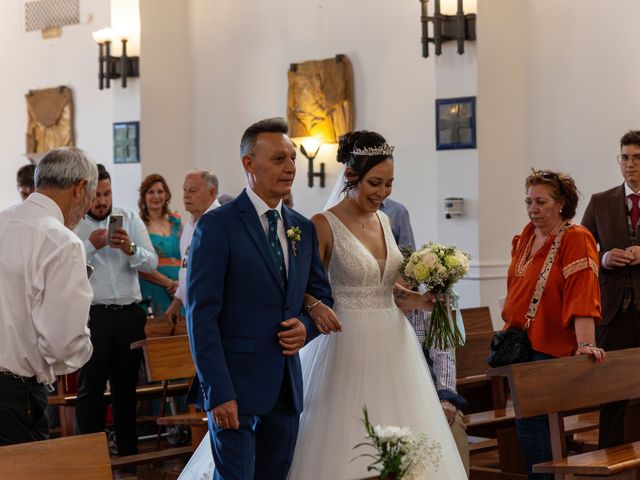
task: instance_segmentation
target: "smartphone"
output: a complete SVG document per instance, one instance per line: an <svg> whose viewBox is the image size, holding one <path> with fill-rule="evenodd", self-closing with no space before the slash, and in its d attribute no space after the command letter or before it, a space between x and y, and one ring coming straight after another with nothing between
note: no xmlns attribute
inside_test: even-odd
<svg viewBox="0 0 640 480"><path fill-rule="evenodd" d="M109 216L108 223L108 228L107 237L109 241L113 234L119 229L123 228L123 215L121 214L114 213Z"/></svg>

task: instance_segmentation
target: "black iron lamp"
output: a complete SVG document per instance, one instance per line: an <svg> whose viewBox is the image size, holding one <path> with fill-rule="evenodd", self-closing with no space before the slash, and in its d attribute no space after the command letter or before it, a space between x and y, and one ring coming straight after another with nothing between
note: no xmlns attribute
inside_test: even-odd
<svg viewBox="0 0 640 480"><path fill-rule="evenodd" d="M111 47L112 39L116 36L110 28L106 28L92 33L94 39L99 46L99 89L110 88L110 83L111 79L121 78L121 84L123 88L127 88L127 77L139 77L139 56L127 56L127 40L126 36L120 36L119 38L122 44L122 53L120 57L111 55Z"/></svg>
<svg viewBox="0 0 640 480"><path fill-rule="evenodd" d="M442 43L455 40L457 43L457 50L458 54L464 54L464 41L476 41L476 14L465 14L463 10L463 0L457 0L457 11L455 15L443 15L441 12L441 0L435 0L433 17L428 15L428 0L420 0L422 8L421 20L422 26L422 56L426 59L429 55L429 43L434 43L435 51L435 55L441 55L442 51ZM429 37L429 22L433 23L433 37Z"/></svg>
<svg viewBox="0 0 640 480"><path fill-rule="evenodd" d="M322 161L319 166L319 172L314 172L314 161L322 145L321 141L315 137L307 137L300 140L300 151L308 160L308 187L314 187L314 178L318 176L321 188L325 188L325 165Z"/></svg>

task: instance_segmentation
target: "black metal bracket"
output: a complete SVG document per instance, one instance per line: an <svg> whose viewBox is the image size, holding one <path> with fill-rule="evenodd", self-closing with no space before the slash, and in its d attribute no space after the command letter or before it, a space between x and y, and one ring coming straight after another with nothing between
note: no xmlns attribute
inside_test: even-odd
<svg viewBox="0 0 640 480"><path fill-rule="evenodd" d="M122 54L120 57L111 55L111 42L107 41L103 44L99 44L99 89L110 88L110 83L111 79L121 78L121 84L123 88L127 88L127 78L132 77L139 77L139 56L128 56L126 52L126 47L127 41L122 38Z"/></svg>
<svg viewBox="0 0 640 480"><path fill-rule="evenodd" d="M420 0L422 5L422 13L421 17L422 31L422 56L426 59L429 55L429 43L433 43L436 56L442 54L442 44L451 41L456 41L458 54L464 54L464 41L476 41L476 14L464 14L462 8L462 0L458 0L458 10L456 15L442 15L440 12L440 0L435 0L435 9L433 17L427 14L427 8L428 0ZM429 23L431 22L433 26L433 37L429 37Z"/></svg>
<svg viewBox="0 0 640 480"><path fill-rule="evenodd" d="M317 155L319 148L315 152L307 152L304 146L300 144L300 150L303 155L308 159L308 185L311 189L314 185L314 178L318 176L319 180L321 189L325 187L325 163L320 161L319 168L319 172L314 172L314 160Z"/></svg>

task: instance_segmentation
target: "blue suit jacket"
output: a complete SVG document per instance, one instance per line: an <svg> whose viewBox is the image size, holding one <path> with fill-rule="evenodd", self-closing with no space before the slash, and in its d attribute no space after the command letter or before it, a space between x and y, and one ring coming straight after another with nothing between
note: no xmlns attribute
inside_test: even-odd
<svg viewBox="0 0 640 480"><path fill-rule="evenodd" d="M297 317L307 327L307 342L319 334L310 318L302 314L304 294L308 292L332 307L331 291L318 252L315 228L310 220L285 206L281 210L286 230L294 225L300 228L302 238L296 244L296 256L293 255L291 242L287 241L289 253L288 280L285 288L268 245L266 235L256 211L244 190L235 200L204 215L199 219L191 245L187 276L187 328L197 373L194 385L199 386L196 403L206 411L232 399L238 401L239 415L261 415L272 410L280 391L286 361L296 412L302 412L302 378L299 356L284 356L276 334L284 329L279 324L288 318Z"/></svg>

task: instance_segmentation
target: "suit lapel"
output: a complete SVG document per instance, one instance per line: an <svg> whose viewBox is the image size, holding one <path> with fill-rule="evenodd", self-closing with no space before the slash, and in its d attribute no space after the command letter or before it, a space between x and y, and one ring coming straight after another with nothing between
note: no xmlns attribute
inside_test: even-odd
<svg viewBox="0 0 640 480"><path fill-rule="evenodd" d="M287 293L293 285L296 279L297 271L297 258L298 258L301 241L296 243L296 255L293 254L292 243L287 237L288 266L287 289ZM283 221L285 229L285 234L291 227L299 226L297 225L293 225L289 208L283 205L282 210Z"/></svg>
<svg viewBox="0 0 640 480"><path fill-rule="evenodd" d="M624 184L623 184L613 192L613 194L609 197L610 209L610 227L614 235L611 236L614 238L622 238L626 239L625 245L629 245L631 244L629 236L628 225L626 210L626 202Z"/></svg>
<svg viewBox="0 0 640 480"><path fill-rule="evenodd" d="M240 213L240 217L244 225L256 246L258 251L267 265L277 285L284 291L284 286L279 272L272 254L268 246L268 241L260 220L254 207L244 190L239 196L237 200L238 209Z"/></svg>

